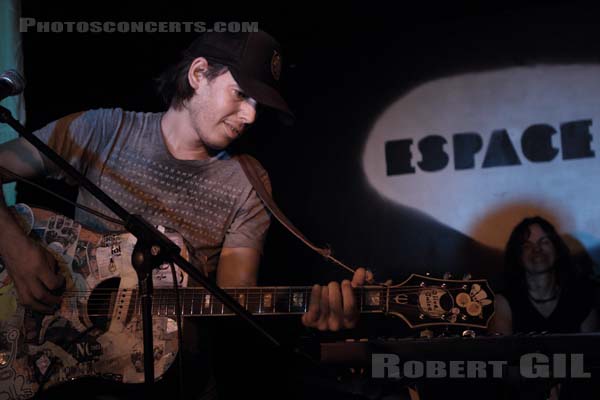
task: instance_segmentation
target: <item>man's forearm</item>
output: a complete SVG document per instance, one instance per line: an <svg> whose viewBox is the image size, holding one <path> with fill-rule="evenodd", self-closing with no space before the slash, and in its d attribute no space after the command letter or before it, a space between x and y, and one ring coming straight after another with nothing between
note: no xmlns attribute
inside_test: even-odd
<svg viewBox="0 0 600 400"><path fill-rule="evenodd" d="M44 170L44 165L41 157L38 151L30 143L20 138L15 140L4 143L0 146L0 166L12 172L25 177L33 177L41 174ZM0 256L9 257L18 251L28 240L27 236L19 224L16 218L6 205L1 188L1 184L10 182L14 180L11 176L7 176L0 171Z"/></svg>
<svg viewBox="0 0 600 400"><path fill-rule="evenodd" d="M40 154L35 147L24 139L20 138L15 140L4 143L0 145L0 166L12 172L24 177L34 177L44 173L44 163ZM3 174L0 170L0 178L6 183L14 181L14 177Z"/></svg>
<svg viewBox="0 0 600 400"><path fill-rule="evenodd" d="M55 295L51 291L64 287L65 280L58 272L56 259L46 250L29 239L16 218L3 200L3 194L0 189L0 228L0 253L5 267L14 285L19 303L40 312L51 313L54 305L58 304L61 300L60 296Z"/></svg>
<svg viewBox="0 0 600 400"><path fill-rule="evenodd" d="M18 254L18 249L22 249L24 244L28 241L27 235L16 219L16 218L7 206L4 201L2 193L0 192L2 199L0 202L0 222L1 226L0 233L0 256L11 258L22 256Z"/></svg>
<svg viewBox="0 0 600 400"><path fill-rule="evenodd" d="M260 259L260 252L252 248L223 248L221 253L217 270L217 284L222 287L251 286L255 286L257 281L258 270Z"/></svg>

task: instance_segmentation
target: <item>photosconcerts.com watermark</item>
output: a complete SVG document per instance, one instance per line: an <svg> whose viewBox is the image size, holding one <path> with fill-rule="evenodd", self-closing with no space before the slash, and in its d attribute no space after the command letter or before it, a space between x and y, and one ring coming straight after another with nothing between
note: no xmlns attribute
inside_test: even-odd
<svg viewBox="0 0 600 400"><path fill-rule="evenodd" d="M225 33L223 32L236 33L259 32L258 21L245 21L215 22L211 23L202 21L39 21L34 18L20 18L19 29L21 33L33 32L40 33L146 33L203 33L210 32Z"/></svg>
<svg viewBox="0 0 600 400"><path fill-rule="evenodd" d="M412 360L401 362L399 355L386 353L374 353L372 357L372 377L394 379L406 378L410 379L433 378L443 379L450 378L476 379L505 378L506 370L509 365L508 361L498 360L487 361L477 360L431 361ZM529 353L520 357L518 365L519 373L522 378L567 378L591 378L591 373L584 369L584 354L554 354L550 357L540 353Z"/></svg>

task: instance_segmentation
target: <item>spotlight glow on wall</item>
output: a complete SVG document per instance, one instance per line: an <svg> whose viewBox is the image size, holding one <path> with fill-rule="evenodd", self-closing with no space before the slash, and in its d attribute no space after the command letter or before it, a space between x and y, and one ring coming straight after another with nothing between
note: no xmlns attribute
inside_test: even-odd
<svg viewBox="0 0 600 400"><path fill-rule="evenodd" d="M379 194L401 205L419 210L489 246L503 248L513 227L524 217L539 214L551 220L561 231L569 233L590 250L600 246L600 65L539 65L466 74L431 81L414 88L388 107L379 117L368 136L363 155L363 168L369 182ZM600 255L591 254L597 260Z"/></svg>

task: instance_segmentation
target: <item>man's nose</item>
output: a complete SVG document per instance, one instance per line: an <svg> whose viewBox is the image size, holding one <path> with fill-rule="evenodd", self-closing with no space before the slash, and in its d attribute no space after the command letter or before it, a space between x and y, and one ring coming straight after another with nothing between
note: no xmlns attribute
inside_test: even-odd
<svg viewBox="0 0 600 400"><path fill-rule="evenodd" d="M256 102L252 100L248 101L241 102L239 114L244 124L251 124L255 121L256 117Z"/></svg>

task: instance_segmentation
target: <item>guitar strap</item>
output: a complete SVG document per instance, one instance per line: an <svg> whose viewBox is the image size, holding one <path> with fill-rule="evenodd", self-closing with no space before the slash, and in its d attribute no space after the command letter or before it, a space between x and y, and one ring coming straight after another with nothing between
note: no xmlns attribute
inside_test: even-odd
<svg viewBox="0 0 600 400"><path fill-rule="evenodd" d="M246 154L241 154L235 156L253 187L265 206L284 227L311 249L319 254L328 260L333 262L353 273L354 269L349 267L334 257L330 248L320 248L314 244L300 232L284 214L274 201L272 197L269 193L260 177L258 161Z"/></svg>

